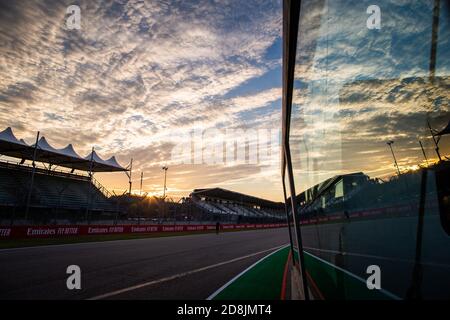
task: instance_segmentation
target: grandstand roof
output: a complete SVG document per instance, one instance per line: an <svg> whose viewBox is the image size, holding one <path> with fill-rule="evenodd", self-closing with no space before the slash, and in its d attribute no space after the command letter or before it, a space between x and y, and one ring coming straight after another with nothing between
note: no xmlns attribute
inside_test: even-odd
<svg viewBox="0 0 450 320"><path fill-rule="evenodd" d="M61 149L57 149L51 146L47 141L45 137L41 137L38 142L36 152L36 156L35 161L41 162L84 171L101 172L128 171L120 165L114 156L104 161L95 151L84 157L78 155L71 144ZM35 145L29 145L22 139L18 140L9 126L8 128L0 132L0 154L16 158L27 160L33 160Z"/></svg>
<svg viewBox="0 0 450 320"><path fill-rule="evenodd" d="M263 207L270 208L274 208L279 209L284 206L284 204L252 196L232 191L220 188L207 188L203 189L194 189L191 195L202 197L208 197L245 203L259 205Z"/></svg>

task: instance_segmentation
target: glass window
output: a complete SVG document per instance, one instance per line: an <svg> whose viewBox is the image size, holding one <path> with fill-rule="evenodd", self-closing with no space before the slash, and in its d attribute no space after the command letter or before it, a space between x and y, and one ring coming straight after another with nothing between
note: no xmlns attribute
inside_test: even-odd
<svg viewBox="0 0 450 320"><path fill-rule="evenodd" d="M302 238L309 281L316 297L335 298L351 298L401 299L410 297L435 298L450 298L450 238L448 233L449 205L450 137L445 129L450 120L450 12L449 1L376 1L349 1L339 0L327 1L307 0L302 2L299 26L290 132L290 144L296 191L305 201L297 207L302 223ZM365 281L369 276L367 269L371 266L379 266L382 288L369 291Z"/></svg>
<svg viewBox="0 0 450 320"><path fill-rule="evenodd" d="M340 181L336 183L335 192L335 196L333 197L338 198L342 198L344 196L343 181L344 180L340 180Z"/></svg>

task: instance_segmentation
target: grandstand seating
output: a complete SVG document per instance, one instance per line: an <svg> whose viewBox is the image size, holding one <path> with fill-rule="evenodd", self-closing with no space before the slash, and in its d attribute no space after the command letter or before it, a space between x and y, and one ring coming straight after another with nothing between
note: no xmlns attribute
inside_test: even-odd
<svg viewBox="0 0 450 320"><path fill-rule="evenodd" d="M227 209L231 214L238 215L240 214L239 209L234 206L230 204L223 204L224 207L227 208Z"/></svg>
<svg viewBox="0 0 450 320"><path fill-rule="evenodd" d="M220 213L220 211L218 210L210 204L206 202L199 201L195 201L195 204L201 208L204 209L209 212L214 213Z"/></svg>
<svg viewBox="0 0 450 320"><path fill-rule="evenodd" d="M251 209L245 206L241 206L236 204L232 204L231 207L241 215L248 217L252 217L256 216L255 213L250 210Z"/></svg>
<svg viewBox="0 0 450 320"><path fill-rule="evenodd" d="M115 204L109 199L93 184L89 180L87 176L77 175L46 170L42 169L37 169L35 175L30 206L33 208L53 208L73 210L84 210L88 205L88 198L90 195L89 204L89 209L95 211L105 211L112 212L115 208ZM2 162L0 165L0 206L15 206L19 207L25 205L30 183L31 168L19 165L7 164Z"/></svg>
<svg viewBox="0 0 450 320"><path fill-rule="evenodd" d="M211 193L210 189L200 189L197 191L195 190L190 196L192 203L202 210L212 215L220 215L229 217L231 219L246 218L259 220L270 218L268 219L280 220L284 219L283 208L276 203L269 203L277 208L276 209L272 208L261 207L261 203L268 204L267 200L260 200L254 197L247 196L247 200L254 201L254 206L258 206L258 208L253 207L248 203L241 203L239 200L242 196L236 196L236 192L232 192L222 189L218 189L220 197L216 195L213 197L203 196L203 194L207 195Z"/></svg>

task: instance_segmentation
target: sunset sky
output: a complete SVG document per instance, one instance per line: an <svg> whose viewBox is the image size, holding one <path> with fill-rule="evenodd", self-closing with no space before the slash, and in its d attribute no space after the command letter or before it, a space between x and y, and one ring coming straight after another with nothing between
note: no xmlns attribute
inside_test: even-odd
<svg viewBox="0 0 450 320"><path fill-rule="evenodd" d="M144 172L143 192L162 195L163 176L162 166L168 165L168 195L176 199L187 195L195 188L220 187L277 201L282 199L278 144L281 125L281 81L282 11L281 0L155 1L132 0L100 1L20 1L0 0L0 130L11 126L17 136L32 144L38 129L54 147L61 148L72 142L79 155L86 156L93 146L105 160L114 154L124 167L133 158L133 191L138 192L140 172ZM435 129L442 129L450 119L450 10L447 3L442 1L437 46L435 78L431 81L429 73L433 2L381 1L381 29L373 31L366 26L368 0L358 2L303 0L295 75L291 135L290 139L297 187L300 191L337 174L363 171L372 177L388 178L396 173L387 141L394 140L394 147L401 170L413 169L424 160L418 141L422 141L429 160L436 158L427 123L428 119ZM223 134L234 130L234 138L261 136L261 132L271 135L269 155L264 159L261 154L251 163L208 163L209 152L223 146ZM127 177L122 173L95 175L110 190L121 193L128 189ZM198 143L202 143L204 161L180 164L179 149L197 150ZM66 8L75 4L81 9L81 30L68 30ZM450 153L449 136L440 141L443 154ZM194 133L207 132L198 142ZM259 139L260 152L265 149Z"/></svg>
<svg viewBox="0 0 450 320"><path fill-rule="evenodd" d="M174 197L186 195L194 188L218 186L278 201L282 198L279 168L262 163L225 165L195 164L178 165L172 162L171 155L174 146L196 129L238 129L249 130L268 129L279 130L281 121L281 28L282 20L281 1L144 1L140 0L94 1L20 1L0 0L0 130L11 126L16 136L32 144L38 129L53 147L61 148L72 142L79 155L86 156L93 145L103 159L116 155L119 162L125 166L133 157L134 189L138 191L140 171L144 172L144 191L154 194L162 193L163 173L161 166L168 165L168 195ZM119 173L95 175L108 189L123 193L128 187L126 175ZM81 12L81 30L68 30L66 8L73 4L79 5ZM278 152L273 158L278 159Z"/></svg>

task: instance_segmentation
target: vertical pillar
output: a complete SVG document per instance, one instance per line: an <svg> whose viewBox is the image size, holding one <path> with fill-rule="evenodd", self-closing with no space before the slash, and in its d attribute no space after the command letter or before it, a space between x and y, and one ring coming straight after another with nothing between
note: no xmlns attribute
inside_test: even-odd
<svg viewBox="0 0 450 320"><path fill-rule="evenodd" d="M428 161L424 148L421 141L419 139L419 143L424 157L427 165L427 168L429 164Z"/></svg>
<svg viewBox="0 0 450 320"><path fill-rule="evenodd" d="M30 184L27 196L26 208L25 215L25 220L29 219L28 218L32 192L34 182L35 168L35 162L37 153L38 143L40 134L39 130L37 133L36 140L34 148L32 164L32 171Z"/></svg>
<svg viewBox="0 0 450 320"><path fill-rule="evenodd" d="M85 219L89 224L89 213L91 198L92 180L93 161L94 151L94 147L92 147L91 155L90 159L89 172L88 171L89 179L89 186L88 191L86 208L85 215Z"/></svg>
<svg viewBox="0 0 450 320"><path fill-rule="evenodd" d="M140 195L142 195L143 180L143 172L141 172L140 187Z"/></svg>
<svg viewBox="0 0 450 320"><path fill-rule="evenodd" d="M302 282L303 286L305 300L309 300L309 292L306 273L306 268L304 258L303 244L302 240L300 222L300 218L296 211L297 210L296 195L294 181L294 176L292 164L291 160L290 149L289 145L286 142L284 153L286 160L287 168L287 172L289 180L289 184L291 197L291 207L293 220L294 224L294 228L297 245L298 255L300 267L299 269L301 273Z"/></svg>
<svg viewBox="0 0 450 320"><path fill-rule="evenodd" d="M294 257L295 253L293 243L291 225L289 215L289 207L287 202L288 200L286 190L284 175L283 173L283 181L282 181L284 197L285 207L286 218L288 229L289 236L290 242L290 246L292 257L292 261L294 266L295 264L295 259Z"/></svg>
<svg viewBox="0 0 450 320"><path fill-rule="evenodd" d="M433 141L435 145L435 150L438 157L439 161L443 161L442 160L439 149L438 140L437 141L434 132L433 134L433 129L432 129L430 124L428 120L427 121L427 122L430 132L432 136Z"/></svg>
<svg viewBox="0 0 450 320"><path fill-rule="evenodd" d="M129 181L129 195L131 195L132 187L132 172L133 158L131 158L130 164L129 175L128 173Z"/></svg>

